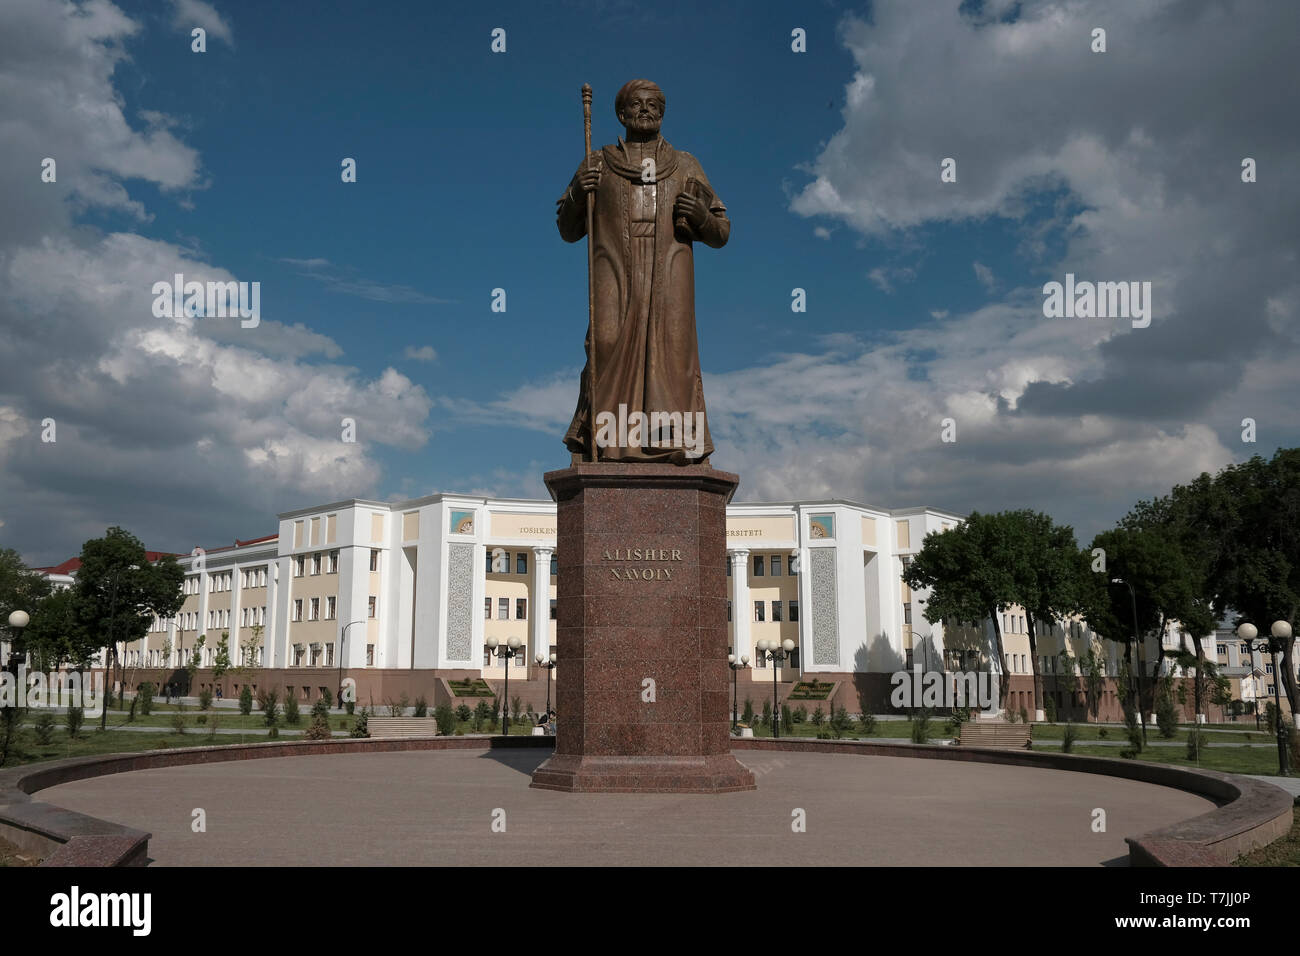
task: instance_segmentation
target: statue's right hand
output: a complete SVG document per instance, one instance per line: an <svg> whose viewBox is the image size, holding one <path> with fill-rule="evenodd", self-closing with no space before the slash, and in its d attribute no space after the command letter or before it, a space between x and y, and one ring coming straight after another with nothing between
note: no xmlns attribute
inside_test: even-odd
<svg viewBox="0 0 1300 956"><path fill-rule="evenodd" d="M573 192L574 196L579 199L584 195L593 191L597 188L602 171L598 168L584 168L575 179L576 188Z"/></svg>

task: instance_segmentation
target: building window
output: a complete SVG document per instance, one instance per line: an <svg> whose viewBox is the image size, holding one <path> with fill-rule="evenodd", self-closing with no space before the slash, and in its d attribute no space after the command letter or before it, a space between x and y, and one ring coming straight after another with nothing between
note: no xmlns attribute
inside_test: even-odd
<svg viewBox="0 0 1300 956"><path fill-rule="evenodd" d="M550 620L557 620L557 599L550 599Z"/></svg>
<svg viewBox="0 0 1300 956"><path fill-rule="evenodd" d="M1274 672L1274 667L1272 663L1266 663L1264 670L1267 675L1272 675Z"/></svg>
<svg viewBox="0 0 1300 956"><path fill-rule="evenodd" d="M321 574L322 564L322 554L318 552L313 554L312 559L311 572L312 576Z"/></svg>
<svg viewBox="0 0 1300 956"><path fill-rule="evenodd" d="M914 660L914 652L912 648L907 648L905 651L905 669L909 671L913 670Z"/></svg>
<svg viewBox="0 0 1300 956"><path fill-rule="evenodd" d="M367 644L366 649L366 666L374 666L374 656L375 644Z"/></svg>
<svg viewBox="0 0 1300 956"><path fill-rule="evenodd" d="M493 564L493 553L489 550L485 550L485 573L489 574L494 573Z"/></svg>
<svg viewBox="0 0 1300 956"><path fill-rule="evenodd" d="M483 655L483 667L488 667L492 665L492 653L485 645Z"/></svg>
<svg viewBox="0 0 1300 956"><path fill-rule="evenodd" d="M327 573L333 574L338 572L339 551L335 550L329 552L327 566Z"/></svg>
<svg viewBox="0 0 1300 956"><path fill-rule="evenodd" d="M326 598L326 619L331 620L336 619L336 596L330 596Z"/></svg>
<svg viewBox="0 0 1300 956"><path fill-rule="evenodd" d="M368 597L368 617L373 618L377 617L377 597L373 595Z"/></svg>
<svg viewBox="0 0 1300 956"><path fill-rule="evenodd" d="M515 606L515 616L516 620L527 620L527 599L522 598L516 599Z"/></svg>
<svg viewBox="0 0 1300 956"><path fill-rule="evenodd" d="M770 568L771 576L782 576L782 557L778 554L774 554L770 556Z"/></svg>
<svg viewBox="0 0 1300 956"><path fill-rule="evenodd" d="M369 569L371 572L375 572L379 571L380 553L380 549L370 549Z"/></svg>
<svg viewBox="0 0 1300 956"><path fill-rule="evenodd" d="M498 620L509 620L509 599L504 597L498 598Z"/></svg>
<svg viewBox="0 0 1300 956"><path fill-rule="evenodd" d="M764 576L764 569L765 565L762 555L756 555L753 559L754 577Z"/></svg>
<svg viewBox="0 0 1300 956"><path fill-rule="evenodd" d="M727 602L727 620L729 623L732 622L732 603L729 599Z"/></svg>
<svg viewBox="0 0 1300 956"><path fill-rule="evenodd" d="M310 609L309 620L314 621L319 620L319 610L320 600L317 596L310 599Z"/></svg>
<svg viewBox="0 0 1300 956"><path fill-rule="evenodd" d="M334 662L334 643L326 644L326 666L332 666Z"/></svg>
<svg viewBox="0 0 1300 956"><path fill-rule="evenodd" d="M726 576L730 578L732 575L732 559L729 554L725 562L726 566Z"/></svg>
<svg viewBox="0 0 1300 956"><path fill-rule="evenodd" d="M789 620L792 622L799 622L799 605L797 600L790 600L789 605Z"/></svg>
<svg viewBox="0 0 1300 956"><path fill-rule="evenodd" d="M1224 644L1218 644L1216 649L1217 651L1217 656L1221 658L1226 657L1227 653L1227 646Z"/></svg>
<svg viewBox="0 0 1300 956"><path fill-rule="evenodd" d="M554 576L558 575L558 556L553 552L550 558L550 575Z"/></svg>
<svg viewBox="0 0 1300 956"><path fill-rule="evenodd" d="M492 599L489 597L485 597L485 620L490 620L492 615Z"/></svg>
<svg viewBox="0 0 1300 956"><path fill-rule="evenodd" d="M782 602L779 600L772 600L772 622L782 622Z"/></svg>
<svg viewBox="0 0 1300 956"><path fill-rule="evenodd" d="M305 561L304 556L300 555L295 557L294 562L294 577L300 577L304 575Z"/></svg>
<svg viewBox="0 0 1300 956"><path fill-rule="evenodd" d="M905 602L903 605L903 612L904 624L910 626L912 623L912 606L911 602Z"/></svg>
<svg viewBox="0 0 1300 956"><path fill-rule="evenodd" d="M767 663L766 654L759 650L756 654L754 662L754 667L760 669L766 669Z"/></svg>
<svg viewBox="0 0 1300 956"><path fill-rule="evenodd" d="M258 587L266 587L266 582L267 572L265 568L259 570L258 575Z"/></svg>
<svg viewBox="0 0 1300 956"><path fill-rule="evenodd" d="M527 552L519 552L516 557L516 573L521 574L528 574Z"/></svg>
<svg viewBox="0 0 1300 956"><path fill-rule="evenodd" d="M765 618L764 602L760 601L756 601L754 604L754 622L764 622Z"/></svg>

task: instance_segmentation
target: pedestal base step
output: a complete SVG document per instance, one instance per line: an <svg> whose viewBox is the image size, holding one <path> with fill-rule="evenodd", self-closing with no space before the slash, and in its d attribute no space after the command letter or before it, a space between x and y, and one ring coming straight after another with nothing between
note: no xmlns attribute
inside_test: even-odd
<svg viewBox="0 0 1300 956"><path fill-rule="evenodd" d="M684 758L623 756L599 757L555 754L533 773L531 788L571 792L636 793L723 793L757 789L754 774L730 754Z"/></svg>

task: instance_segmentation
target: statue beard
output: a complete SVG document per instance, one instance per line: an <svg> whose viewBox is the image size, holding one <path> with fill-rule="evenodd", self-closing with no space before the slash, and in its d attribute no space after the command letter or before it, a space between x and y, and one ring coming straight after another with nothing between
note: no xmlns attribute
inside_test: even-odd
<svg viewBox="0 0 1300 956"><path fill-rule="evenodd" d="M642 117L634 114L628 116L625 125L628 133L649 134L658 134L662 122L652 116Z"/></svg>

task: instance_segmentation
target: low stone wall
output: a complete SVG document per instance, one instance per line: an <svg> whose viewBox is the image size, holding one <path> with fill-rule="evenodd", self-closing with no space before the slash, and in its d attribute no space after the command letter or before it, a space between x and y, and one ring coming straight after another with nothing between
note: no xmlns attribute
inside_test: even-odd
<svg viewBox="0 0 1300 956"><path fill-rule="evenodd" d="M934 745L892 744L850 741L735 739L732 750L773 750L852 754L984 762L1101 774L1136 780L1199 794L1220 804L1217 810L1127 839L1131 866L1226 866L1243 853L1269 843L1287 833L1292 825L1294 797L1277 786L1248 777L1137 761L1030 751L1018 751Z"/></svg>
<svg viewBox="0 0 1300 956"><path fill-rule="evenodd" d="M181 748L110 756L83 757L0 770L0 835L25 850L45 856L44 866L145 866L150 834L30 799L33 793L59 784L104 775L147 769L249 759L345 753L506 748L553 748L555 737L466 736L380 739L338 739L327 741L284 741L212 747ZM1224 866L1241 854L1281 837L1291 828L1293 797L1282 789L1252 778L1143 762L1042 752L997 750L966 747L797 739L732 739L732 751L757 750L850 754L984 762L1111 775L1200 794L1221 804L1215 811L1127 839L1133 866Z"/></svg>

